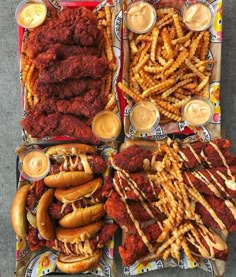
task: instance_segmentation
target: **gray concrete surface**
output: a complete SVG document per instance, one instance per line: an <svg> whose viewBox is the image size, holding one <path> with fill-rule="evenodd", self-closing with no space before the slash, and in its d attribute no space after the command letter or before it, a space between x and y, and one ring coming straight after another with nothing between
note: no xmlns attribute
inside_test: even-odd
<svg viewBox="0 0 236 277"><path fill-rule="evenodd" d="M19 123L21 118L20 97L19 77L18 73L17 32L17 28L14 16L15 9L19 1L12 0L0 1L0 123L0 155L1 159L0 166L0 276L5 277L14 276L15 264L15 237L10 224L9 215L10 204L15 191L16 182L15 173L15 148L21 143L21 131ZM222 118L225 135L232 140L234 154L236 154L236 15L236 0L223 0L223 50L221 103L223 115ZM201 270L186 271L173 269L169 269L151 273L147 273L141 276L184 276L201 277L209 275ZM230 236L228 241L230 248L230 252L229 259L227 264L225 276L230 277L236 276L236 234ZM119 258L117 256L118 276L123 276Z"/></svg>

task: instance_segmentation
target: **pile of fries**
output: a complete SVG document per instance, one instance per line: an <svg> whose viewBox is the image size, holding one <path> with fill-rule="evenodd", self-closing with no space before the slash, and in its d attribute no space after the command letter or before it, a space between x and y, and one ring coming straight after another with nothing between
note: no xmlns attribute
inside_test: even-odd
<svg viewBox="0 0 236 277"><path fill-rule="evenodd" d="M112 86L113 72L117 69L116 60L112 47L112 35L111 31L112 17L111 10L110 6L105 6L103 9L99 10L97 14L98 22L98 26L101 31L102 31L104 39L104 45L101 45L102 49L102 56L107 58L106 59L108 60L110 67L111 71L106 76L104 85L103 89L105 93L104 93L108 100L105 109L108 110L115 112L118 112L118 107L116 104L116 95L115 91L112 90Z"/></svg>
<svg viewBox="0 0 236 277"><path fill-rule="evenodd" d="M157 11L158 20L154 28L149 33L138 35L131 32L129 34L130 58L128 86L122 83L118 84L119 88L136 102L146 100L155 102L160 112L162 124L172 121L179 122L182 120L181 113L181 107L187 103L193 96L198 96L209 97L209 81L211 74L211 66L214 61L207 58L209 47L209 31L195 32L188 30L182 21L182 18L174 8L159 8Z"/></svg>
<svg viewBox="0 0 236 277"><path fill-rule="evenodd" d="M205 206L211 214L215 215L214 211L205 199L203 195L197 191L195 187L187 188L183 181L183 177L182 160L179 154L179 147L178 143L169 141L169 143L161 145L158 151L154 152L153 163L149 164L146 164L146 171L149 172L148 178L161 187L161 191L159 195L160 200L152 204L165 214L166 218L163 222L163 227L162 232L157 241L160 245L155 253L156 257L161 257L165 260L171 256L179 261L181 257L181 250L183 250L186 256L192 261L198 260L196 256L193 256L192 252L189 247L187 241L192 236L199 239L203 227L205 232L212 236L210 229L209 229L202 225L201 216L194 211L195 207L191 204L196 201ZM155 156L163 156L162 161L155 161Z"/></svg>

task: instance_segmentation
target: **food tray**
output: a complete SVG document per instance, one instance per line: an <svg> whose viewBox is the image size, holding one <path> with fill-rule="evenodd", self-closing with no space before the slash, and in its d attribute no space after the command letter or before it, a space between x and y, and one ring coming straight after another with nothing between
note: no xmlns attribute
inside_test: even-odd
<svg viewBox="0 0 236 277"><path fill-rule="evenodd" d="M214 59L215 62L213 66L210 82L210 92L208 97L214 107L214 113L212 121L204 127L192 128L187 127L185 122L173 123L172 122L163 125L159 125L150 131L148 132L136 132L130 122L129 117L130 112L133 105L133 102L129 100L125 102L121 92L120 94L122 115L124 115L124 127L125 135L129 138L135 139L139 138L140 139L144 138L146 139L157 140L165 138L168 134L191 134L196 133L202 140L210 140L216 137L221 137L221 121L220 98L220 82L221 58L222 36L222 0L210 0L209 2L212 6L214 10L214 18L213 23L210 29L210 50L208 54L208 59ZM129 33L125 25L123 25L123 48L122 46L123 54L123 79L124 83L127 83L128 77L129 51L128 42L128 35ZM164 0L156 1L149 1L156 7L173 7L180 11L181 11L184 5L185 1L181 0L176 1L172 0ZM123 9L131 2L127 0L128 1L124 1ZM186 1L190 3L195 1Z"/></svg>
<svg viewBox="0 0 236 277"><path fill-rule="evenodd" d="M58 270L56 266L56 261L59 254L56 250L46 248L42 248L36 251L31 252L27 244L25 239L20 238L16 237L16 277L26 276L39 277L47 275L63 275L68 276L69 274L64 273ZM114 258L114 237L108 241L104 247L102 257L97 267L93 268L89 271L84 272L95 276L106 276L108 277L116 275L116 264ZM19 158L17 158L16 163L16 184L17 182L16 190L22 185L30 183L23 176L19 166ZM34 149L45 149L50 146L57 145L56 141L52 142L49 141L45 144L33 144L29 146L21 145L18 149L22 148L23 152L27 149L27 151ZM105 160L109 159L111 154L116 150L105 147L98 151L98 152L103 158ZM104 218L105 222L109 223L113 222L112 219ZM103 179L107 178L108 171L103 174Z"/></svg>
<svg viewBox="0 0 236 277"><path fill-rule="evenodd" d="M98 11L107 5L109 5L111 9L112 15L111 21L112 45L116 67L112 74L111 89L109 94L110 98L109 97L108 102L114 98L115 105L114 108L115 112L119 115L119 106L117 93L116 86L116 80L119 78L121 66L120 59L120 40L121 42L120 33L122 19L120 18L122 17L120 8L119 1L112 1L108 2L107 0L101 2L97 1L66 1L60 1L64 7L68 7L72 8L81 6L85 6L94 12ZM23 128L22 133L23 141L26 141L30 143L45 143L45 141L63 141L78 140L78 138L67 136L56 136L39 138L35 138L30 135ZM22 82L23 68L23 62L20 58L20 69L21 91L21 104L23 112L23 118L25 118L30 109L27 99L27 89L26 85ZM29 31L19 26L18 29L18 41L19 57L23 51L25 38L26 39Z"/></svg>

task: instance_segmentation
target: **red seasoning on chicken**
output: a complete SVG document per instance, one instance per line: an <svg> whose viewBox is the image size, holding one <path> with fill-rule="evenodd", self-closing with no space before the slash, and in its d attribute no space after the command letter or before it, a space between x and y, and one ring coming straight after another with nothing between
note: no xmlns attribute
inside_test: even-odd
<svg viewBox="0 0 236 277"><path fill-rule="evenodd" d="M111 88L111 75L114 68L114 61L108 58L105 50L105 46L103 30L98 28L98 21L94 13L90 10L84 7L76 8L65 8L58 15L52 10L51 15L44 24L30 32L24 43L22 57L23 70L22 75L22 81L26 88L26 92L28 107L26 108L28 113L21 123L22 126L31 137L37 138L61 136L69 136L80 140L83 142L95 144L99 143L92 133L90 126L93 118L97 113L105 109L109 100L108 96Z"/></svg>

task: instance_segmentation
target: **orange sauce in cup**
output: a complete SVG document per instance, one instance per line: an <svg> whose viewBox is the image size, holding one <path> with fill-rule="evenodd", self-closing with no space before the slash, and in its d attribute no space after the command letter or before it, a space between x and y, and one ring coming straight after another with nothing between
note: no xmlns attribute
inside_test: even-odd
<svg viewBox="0 0 236 277"><path fill-rule="evenodd" d="M184 10L183 15L183 21L187 27L191 30L195 31L199 31L206 30L210 25L212 21L212 13L210 9L207 5L204 4L199 2L200 3L196 3L192 4Z"/></svg>
<svg viewBox="0 0 236 277"><path fill-rule="evenodd" d="M142 1L138 1L133 3L129 6L125 15L127 27L133 32L141 34L142 33L148 32L154 25L156 21L156 12L153 6L150 4L146 2Z"/></svg>
<svg viewBox="0 0 236 277"><path fill-rule="evenodd" d="M108 111L102 111L95 116L92 123L92 130L95 136L99 138L100 140L105 141L111 141L118 137L119 134L121 130L121 123L119 118L114 112Z"/></svg>
<svg viewBox="0 0 236 277"><path fill-rule="evenodd" d="M133 127L138 131L148 131L152 129L155 125L159 123L160 117L159 111L154 103L146 101L142 101L144 102L137 103L133 108L131 111L130 116L130 121Z"/></svg>
<svg viewBox="0 0 236 277"><path fill-rule="evenodd" d="M20 4L16 12L16 17L17 23L21 26L25 28L33 28L37 27L42 24L45 20L47 12L47 10L46 5L42 2L28 2Z"/></svg>
<svg viewBox="0 0 236 277"><path fill-rule="evenodd" d="M197 98L190 100L183 108L182 113L183 119L189 124L193 126L203 126L207 124L211 119L212 118L213 110L211 103L207 100L198 98Z"/></svg>
<svg viewBox="0 0 236 277"><path fill-rule="evenodd" d="M36 150L32 150L32 151L27 152L24 156L22 160L22 170L23 174L28 180L28 178L36 180L39 180L45 177L48 173L50 168L50 164L49 159L43 151Z"/></svg>

